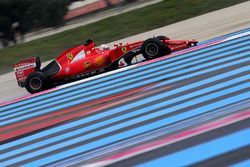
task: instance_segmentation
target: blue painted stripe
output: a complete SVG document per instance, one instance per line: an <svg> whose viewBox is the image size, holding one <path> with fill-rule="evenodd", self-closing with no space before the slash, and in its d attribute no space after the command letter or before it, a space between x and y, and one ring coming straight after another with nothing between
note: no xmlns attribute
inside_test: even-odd
<svg viewBox="0 0 250 167"><path fill-rule="evenodd" d="M231 167L250 167L250 159L247 159L247 160L240 162L237 163L230 166Z"/></svg>
<svg viewBox="0 0 250 167"><path fill-rule="evenodd" d="M145 132L155 129L167 124L179 121L186 118L189 118L198 114L201 114L207 112L208 110L212 110L217 108L220 107L246 99L250 94L249 92L248 92L236 96L219 101L208 105L206 105L196 109L170 117L171 118L166 118L159 121L156 121L146 125L136 128L117 134L98 140L75 148L60 152L60 153L48 156L48 157L33 161L33 162L23 165L26 166L33 166L36 164L43 165L59 160L63 157L64 158L86 151L117 141ZM48 151L48 148L47 150L43 150L43 153L40 149L38 152L34 152L29 154L26 154L11 160L3 162L2 165L10 165L21 161L41 154ZM168 108L164 110L168 111Z"/></svg>
<svg viewBox="0 0 250 167"><path fill-rule="evenodd" d="M75 135L79 135L81 133L89 131L106 125L135 116L139 115L140 114L145 113L154 109L160 108L161 106L165 106L179 101L195 97L196 96L211 92L233 84L248 80L250 80L250 78L246 76L243 76L238 78L225 82L200 90L196 92L193 92L177 98L171 99L167 101L162 104L161 103L147 107L144 108L139 110L136 110L136 112L128 113L118 117L110 119L109 120L97 123L84 128L78 129L74 131L53 137L34 144L29 145L25 147L22 147L22 149L16 149L12 151L10 151L5 154L1 154L1 159L12 156L19 153L37 148L45 145L51 143L59 141ZM117 126L119 129L128 126L135 124L144 120L146 119L144 118L139 118L132 121L125 122ZM171 91L159 95L148 98L143 101L148 100L146 103L148 103L157 99L159 100L164 97L168 96ZM160 116L160 114L164 115L166 113L164 112L160 113L155 116L156 112L155 112L151 118L150 114L145 118L150 119L152 119L156 117ZM98 130L100 131L95 131L91 137L95 137L100 135L103 134L102 130ZM111 132L115 130L117 130L115 126L111 128L110 128L109 132ZM188 107L184 104L190 105L191 104L192 106L191 102L187 102L189 103L185 103L181 106ZM140 102L136 102L137 104L142 105L144 104ZM121 111L122 110L116 108L112 110L117 110ZM202 97L200 102L202 102L203 97ZM89 135L85 136L86 137Z"/></svg>
<svg viewBox="0 0 250 167"><path fill-rule="evenodd" d="M142 142L157 138L158 137L176 132L183 129L184 128L193 126L203 122L219 118L228 114L231 114L235 112L235 108L237 105L237 110L242 110L246 109L246 103L250 103L249 102L248 98L247 100L231 105L222 108L211 112L196 116L196 117L185 120L177 123L160 128L152 132L148 132L128 139L124 141L120 141L115 143L113 143L110 145L95 149L85 153L68 158L57 163L53 163L53 164L49 166L53 167L62 166L68 166L72 165L77 164L80 162L86 161L98 156L104 155L111 152L115 150L120 150L124 148L132 146L136 144L142 143Z"/></svg>
<svg viewBox="0 0 250 167"><path fill-rule="evenodd" d="M195 66L195 67L183 70L177 71L179 72L169 73L168 75L155 77L145 81L134 84L132 84L125 86L120 85L121 87L114 90L111 90L107 92L100 93L96 95L87 97L88 98L84 98L69 102L70 103L65 103L65 100L57 100L59 101L52 103L55 104L60 102L64 102L64 103L59 106L51 107L50 108L39 111L40 112L31 113L28 115L24 115L17 118L6 120L8 121L1 121L0 125L4 125L34 116L35 116L64 108L91 100L109 95L120 92L126 90L134 88L138 86L140 86L152 83L152 82L156 82L162 79L166 78L187 72L190 72L199 69L216 64L222 62L229 61L227 60L232 60L235 56L238 58L243 57L248 55L247 51L233 56L224 58L219 60L204 64ZM152 77L157 74L161 74L167 71L159 71L161 72L154 73L153 72ZM18 116L23 112L19 112L12 115ZM80 97L82 96L81 94L79 95L74 96L74 98ZM25 112L29 111L33 111L34 107L32 109L24 111ZM4 118L2 116L1 120L2 120L8 116L4 116ZM224 57L227 52L223 53ZM39 109L39 106L34 109ZM94 93L92 92L88 92L87 94L90 93ZM239 48L244 50L245 46L244 48ZM149 78L149 75L145 76ZM103 89L99 89L100 92ZM104 90L107 89L105 86ZM131 80L127 82L132 82ZM239 50L235 50L233 51L237 51ZM124 81L123 84L125 84Z"/></svg>
<svg viewBox="0 0 250 167"><path fill-rule="evenodd" d="M196 146L183 150L177 152L160 158L158 159L147 162L140 165L137 166L139 167L145 167L160 166L164 166L168 164L173 167L186 166L214 157L221 155L239 148L241 148L250 144L250 128L248 128L232 134L215 139L206 143L200 144Z"/></svg>
<svg viewBox="0 0 250 167"><path fill-rule="evenodd" d="M111 82L114 78L118 78L123 75L131 74L135 73L140 70L150 68L157 66L158 66L163 63L175 61L184 57L187 57L191 55L198 54L203 52L208 51L212 49L216 49L216 48L232 44L233 43L237 42L243 39L249 39L249 37L242 37L244 38L239 38L235 40L230 41L220 44L205 48L182 55L183 56L177 56L170 59L165 59L167 60L157 62L155 63L149 64L145 66L133 69L119 73L109 76L105 77L79 85L75 85L74 87L70 87L53 92L29 99L22 101L9 105L2 107L2 110L4 110L21 105L36 101L37 100L41 100L45 98L46 98L60 94L65 93L65 92L79 89L84 86L84 87L87 86L98 83L111 80Z"/></svg>
<svg viewBox="0 0 250 167"><path fill-rule="evenodd" d="M26 113L32 111L30 110L26 110L27 108L34 107L33 110L40 109L44 106L40 104L45 104L45 106L51 105L55 104L52 102L56 102L58 103L60 99L64 100L68 100L72 97L76 97L75 95L81 96L90 94L100 90L103 86L106 90L110 88L110 85L114 86L118 86L121 84L123 84L134 80L138 80L144 76L144 78L146 78L148 73L149 74L153 72L160 70L165 68L169 70L166 71L183 68L183 67L187 66L186 63L188 61L192 61L198 59L202 57L206 57L211 55L215 55L221 52L228 51L228 48L225 47L220 49L209 52L199 56L192 57L192 56L188 59L181 60L170 64L166 64L163 62L156 67L149 70L146 70L136 73L130 75L125 77L120 77L109 81L105 83L102 83L101 87L99 86L101 85L96 84L90 87L78 89L74 91L63 94L60 96L53 97L45 100L41 100L37 102L26 105L9 110L10 111L0 113L0 116L7 115L8 117L13 116L8 114L12 113L21 114L21 113L26 112ZM236 52L233 50L239 48L242 46L250 44L250 42L246 41L239 44L234 45L230 47L233 52L234 54ZM245 37L246 39L250 39L250 37ZM85 82L82 86L86 86ZM22 112L17 112L19 111L24 111ZM195 63L191 63L191 65L193 64ZM183 57L185 56L180 56Z"/></svg>
<svg viewBox="0 0 250 167"><path fill-rule="evenodd" d="M217 40L221 40L229 37L232 36L240 34L247 32L249 32L250 30L250 28L248 28L235 32L225 35L211 39L203 42L200 42L197 44L201 45L212 42Z"/></svg>
<svg viewBox="0 0 250 167"><path fill-rule="evenodd" d="M6 144L2 145L0 145L0 149L2 150L10 147L18 145L22 143L34 140L38 138L40 138L50 134L59 132L60 131L84 124L85 123L90 122L96 120L100 118L103 118L109 115L115 114L140 105L149 103L150 102L155 100L153 99L157 99L161 96L155 96L152 98L148 98L132 103L110 110L106 112L102 112L102 113L75 121L63 126L56 127L34 135ZM167 92L167 96L170 96L181 92L184 91L212 82L232 76L248 70L250 68L246 67L242 67L244 68L239 68L222 74L213 76L213 77L196 82L195 82L190 85L184 86L177 89L171 90ZM117 121L122 119L120 118L122 117L118 117L117 118L94 125L77 130L81 132L83 132L88 130L92 127L93 129L104 125L112 122L113 121ZM133 116L136 114L130 113L123 115L122 118L124 118ZM163 82L162 82L161 86L167 85L169 81L165 81ZM174 99L169 101L165 105L175 102ZM139 114L145 111L141 110L137 110L136 113ZM245 77L243 75L243 78L239 78L239 81ZM76 132L72 132L71 135L72 135ZM58 138L60 137L59 135Z"/></svg>
<svg viewBox="0 0 250 167"><path fill-rule="evenodd" d="M41 149L38 151L30 153L25 155L30 157L48 152L68 146L77 143L81 141L87 140L97 136L105 134L125 127L136 124L142 122L146 120L152 119L163 115L169 113L191 106L195 105L199 103L225 95L240 90L247 88L250 86L246 83L234 87L223 90L222 91L213 93L199 98L193 99L180 105L171 107L167 109L167 111L164 109L157 112L151 113L147 115L131 120L104 129L82 136L69 140L60 143L52 146ZM2 156L1 157L1 158L6 156L8 157L11 155L8 153ZM21 147L20 152L27 151L22 148ZM159 104L159 108L166 105ZM170 119L172 118L167 118Z"/></svg>

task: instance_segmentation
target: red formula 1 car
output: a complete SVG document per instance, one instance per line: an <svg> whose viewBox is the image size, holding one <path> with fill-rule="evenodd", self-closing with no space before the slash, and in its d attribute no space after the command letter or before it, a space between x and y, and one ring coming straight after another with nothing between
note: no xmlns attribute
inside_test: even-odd
<svg viewBox="0 0 250 167"><path fill-rule="evenodd" d="M136 55L141 54L147 60L159 57L160 56L171 54L171 52L187 48L193 46L197 44L197 40L171 40L164 36L160 36L151 38L144 41L140 41L132 43L115 45L113 49L111 49L105 45L101 45L100 47L95 47L95 43L91 40L87 40L85 44L69 49L60 55L54 60L46 66L40 70L41 63L39 57L34 57L23 60L13 66L17 80L19 86L24 87L31 93L35 93L52 87L60 84L72 81L77 79L86 77L106 71L113 70L119 68L119 64L121 61L121 59L128 65L132 63L132 60Z"/></svg>

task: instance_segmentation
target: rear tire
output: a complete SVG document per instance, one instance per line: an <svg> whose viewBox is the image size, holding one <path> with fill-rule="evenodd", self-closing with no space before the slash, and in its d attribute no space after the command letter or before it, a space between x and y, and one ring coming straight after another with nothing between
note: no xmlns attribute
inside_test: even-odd
<svg viewBox="0 0 250 167"><path fill-rule="evenodd" d="M25 87L28 92L32 94L39 92L46 89L47 88L47 84L48 80L44 73L41 72L41 71L38 71L31 73L26 79L25 83Z"/></svg>

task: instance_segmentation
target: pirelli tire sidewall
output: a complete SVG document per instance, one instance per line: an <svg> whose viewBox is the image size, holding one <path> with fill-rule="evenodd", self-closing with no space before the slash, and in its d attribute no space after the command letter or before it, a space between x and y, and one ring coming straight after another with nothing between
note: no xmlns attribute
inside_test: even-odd
<svg viewBox="0 0 250 167"><path fill-rule="evenodd" d="M25 83L25 87L28 92L32 94L42 91L48 88L48 79L44 73L40 71L36 71L32 73L26 78Z"/></svg>

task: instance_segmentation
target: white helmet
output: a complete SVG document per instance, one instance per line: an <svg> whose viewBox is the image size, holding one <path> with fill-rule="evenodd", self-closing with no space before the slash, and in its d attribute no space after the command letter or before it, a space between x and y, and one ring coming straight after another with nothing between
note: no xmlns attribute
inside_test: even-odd
<svg viewBox="0 0 250 167"><path fill-rule="evenodd" d="M104 44L103 44L101 45L100 45L99 49L102 50L110 50L110 47Z"/></svg>

